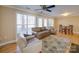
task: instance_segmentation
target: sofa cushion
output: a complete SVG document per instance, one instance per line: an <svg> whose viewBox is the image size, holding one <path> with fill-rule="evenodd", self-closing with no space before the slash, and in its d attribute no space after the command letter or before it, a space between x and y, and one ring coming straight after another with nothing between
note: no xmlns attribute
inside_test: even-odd
<svg viewBox="0 0 79 59"><path fill-rule="evenodd" d="M39 27L34 27L36 28L32 28L32 31L36 32L40 32L41 30L41 28Z"/></svg>
<svg viewBox="0 0 79 59"><path fill-rule="evenodd" d="M41 31L47 30L46 29L46 27L40 27Z"/></svg>
<svg viewBox="0 0 79 59"><path fill-rule="evenodd" d="M36 36L34 35L29 35L31 36L28 36L27 35L26 40L32 39Z"/></svg>
<svg viewBox="0 0 79 59"><path fill-rule="evenodd" d="M31 35L26 37L27 44L31 42L35 37L35 35Z"/></svg>
<svg viewBox="0 0 79 59"><path fill-rule="evenodd" d="M50 35L50 32L48 31L43 31L39 33L38 32L36 36L39 40L40 39L44 38Z"/></svg>

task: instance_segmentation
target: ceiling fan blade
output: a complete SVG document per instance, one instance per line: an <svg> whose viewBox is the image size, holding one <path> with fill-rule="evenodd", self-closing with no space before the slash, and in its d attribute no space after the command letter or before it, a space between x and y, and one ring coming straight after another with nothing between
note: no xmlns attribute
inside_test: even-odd
<svg viewBox="0 0 79 59"><path fill-rule="evenodd" d="M46 10L46 11L51 12L53 12L51 10L47 9Z"/></svg>
<svg viewBox="0 0 79 59"><path fill-rule="evenodd" d="M47 8L52 8L56 6L54 5L50 5L52 6L48 6Z"/></svg>
<svg viewBox="0 0 79 59"><path fill-rule="evenodd" d="M41 9L34 9L37 10L43 10Z"/></svg>

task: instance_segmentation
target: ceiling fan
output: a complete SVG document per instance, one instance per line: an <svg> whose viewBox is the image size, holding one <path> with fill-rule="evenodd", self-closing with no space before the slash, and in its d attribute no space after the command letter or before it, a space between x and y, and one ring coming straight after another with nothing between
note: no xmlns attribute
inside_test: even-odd
<svg viewBox="0 0 79 59"><path fill-rule="evenodd" d="M41 5L39 6L43 9L34 9L37 10L44 10L49 12L53 12L49 9L51 8L54 8L55 6L56 5L51 5L49 6L45 5Z"/></svg>

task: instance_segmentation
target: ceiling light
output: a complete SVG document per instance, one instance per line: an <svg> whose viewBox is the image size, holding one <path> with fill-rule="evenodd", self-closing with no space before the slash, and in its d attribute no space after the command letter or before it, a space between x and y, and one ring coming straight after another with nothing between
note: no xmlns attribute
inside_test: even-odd
<svg viewBox="0 0 79 59"><path fill-rule="evenodd" d="M65 13L61 14L63 16L67 16L71 14L69 13Z"/></svg>

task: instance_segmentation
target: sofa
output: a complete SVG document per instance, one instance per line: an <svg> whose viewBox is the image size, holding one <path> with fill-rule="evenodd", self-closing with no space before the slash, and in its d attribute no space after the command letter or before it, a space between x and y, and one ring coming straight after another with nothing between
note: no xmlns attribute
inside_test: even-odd
<svg viewBox="0 0 79 59"><path fill-rule="evenodd" d="M41 51L42 47L42 41L36 38L30 39L33 40L29 43L27 42L27 38L22 36L20 36L17 40L17 53L37 53Z"/></svg>
<svg viewBox="0 0 79 59"><path fill-rule="evenodd" d="M36 28L32 28L33 34L34 34L36 38L41 39L50 35L50 31L44 27L34 27Z"/></svg>
<svg viewBox="0 0 79 59"><path fill-rule="evenodd" d="M56 34L56 30L52 27L47 28L45 27L34 27L36 28L32 28L33 34L39 39L41 39L53 34L54 36Z"/></svg>

